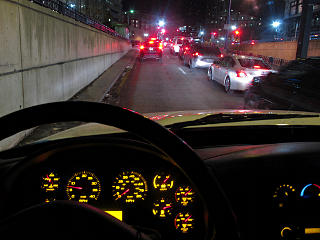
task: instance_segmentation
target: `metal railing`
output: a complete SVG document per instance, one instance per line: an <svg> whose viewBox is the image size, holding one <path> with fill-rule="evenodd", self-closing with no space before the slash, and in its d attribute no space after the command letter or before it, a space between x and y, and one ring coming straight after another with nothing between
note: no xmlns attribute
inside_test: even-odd
<svg viewBox="0 0 320 240"><path fill-rule="evenodd" d="M78 12L78 11L73 9L66 4L58 0L31 0L29 1L38 4L42 6L50 9L61 14L69 17L75 20L95 28L113 36L120 38L122 38L128 40L112 29L103 24L102 24L91 18L82 13Z"/></svg>

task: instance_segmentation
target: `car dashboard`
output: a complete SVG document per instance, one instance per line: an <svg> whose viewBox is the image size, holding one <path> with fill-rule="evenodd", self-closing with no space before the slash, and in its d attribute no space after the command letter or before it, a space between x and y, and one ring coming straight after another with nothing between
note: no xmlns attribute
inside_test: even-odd
<svg viewBox="0 0 320 240"><path fill-rule="evenodd" d="M158 235L165 239L188 239L192 238L203 239L205 234L205 214L203 205L195 187L179 168L171 163L166 156L149 145L136 141L124 141L117 139L109 140L109 144L105 142L68 144L61 147L55 147L38 153L14 171L18 173L9 182L6 195L11 197L6 199L7 207L11 211L18 211L36 204L44 204L60 200L74 201L91 205L138 229Z"/></svg>
<svg viewBox="0 0 320 240"><path fill-rule="evenodd" d="M9 169L17 174L10 177L5 185L6 195L5 204L1 201L1 213L11 213L33 205L60 200L75 201L94 206L139 229L160 234L163 239L204 239L207 229L207 209L190 178L164 154L149 144L124 134L89 138L88 137L44 143L40 143L41 152L34 151L38 144L31 146L28 154L23 150L20 154L18 149L0 155L2 159L17 158L20 163ZM283 142L273 142L272 138L269 143L249 144L250 137L254 138L250 131L264 133L261 137L268 142L267 136L272 136L272 131L245 128L240 130L247 133L246 141L238 128L229 131L214 129L216 138L206 138L213 134L208 130L175 132L190 145L215 175L230 202L238 223L240 239L313 239L320 239L320 197L319 156L320 142L301 138L305 136L306 129L300 128L294 129L282 128L281 137ZM229 135L235 136L226 145L204 146L211 140L222 142L226 139L218 137ZM21 155L28 155L28 160L22 159ZM318 129L312 129L316 134Z"/></svg>

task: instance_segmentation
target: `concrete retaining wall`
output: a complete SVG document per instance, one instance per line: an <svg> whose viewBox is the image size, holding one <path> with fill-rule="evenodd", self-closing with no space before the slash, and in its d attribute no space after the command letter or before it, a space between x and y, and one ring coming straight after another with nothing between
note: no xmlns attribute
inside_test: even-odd
<svg viewBox="0 0 320 240"><path fill-rule="evenodd" d="M243 51L248 54L251 53L254 55L258 55L269 56L276 58L278 58L288 60L292 60L296 59L297 43L296 41L285 41L281 42L274 42L256 43L255 45L247 44L242 44L238 46L234 46L233 49ZM315 56L320 56L320 41L318 40L311 40L309 44L308 55L308 57Z"/></svg>
<svg viewBox="0 0 320 240"><path fill-rule="evenodd" d="M114 37L50 10L25 0L0 0L0 117L16 110L35 105L50 102L67 100L80 90L89 84L126 53L130 47L129 42Z"/></svg>

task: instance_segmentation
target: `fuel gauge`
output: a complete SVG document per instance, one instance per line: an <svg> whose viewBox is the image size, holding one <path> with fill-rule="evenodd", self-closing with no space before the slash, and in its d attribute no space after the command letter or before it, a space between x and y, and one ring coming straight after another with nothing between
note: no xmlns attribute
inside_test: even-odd
<svg viewBox="0 0 320 240"><path fill-rule="evenodd" d="M194 220L193 216L189 213L178 213L174 221L175 227L179 232L184 233L189 233L194 227Z"/></svg>

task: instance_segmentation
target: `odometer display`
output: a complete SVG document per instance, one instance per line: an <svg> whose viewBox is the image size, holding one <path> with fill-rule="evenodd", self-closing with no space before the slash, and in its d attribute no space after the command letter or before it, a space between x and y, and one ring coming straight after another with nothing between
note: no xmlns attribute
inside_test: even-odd
<svg viewBox="0 0 320 240"><path fill-rule="evenodd" d="M146 181L142 176L142 175L136 172L123 172L117 177L115 179L112 186L112 191L114 200L119 201L123 201L127 203L134 203L138 200L144 200L147 192L148 190Z"/></svg>

